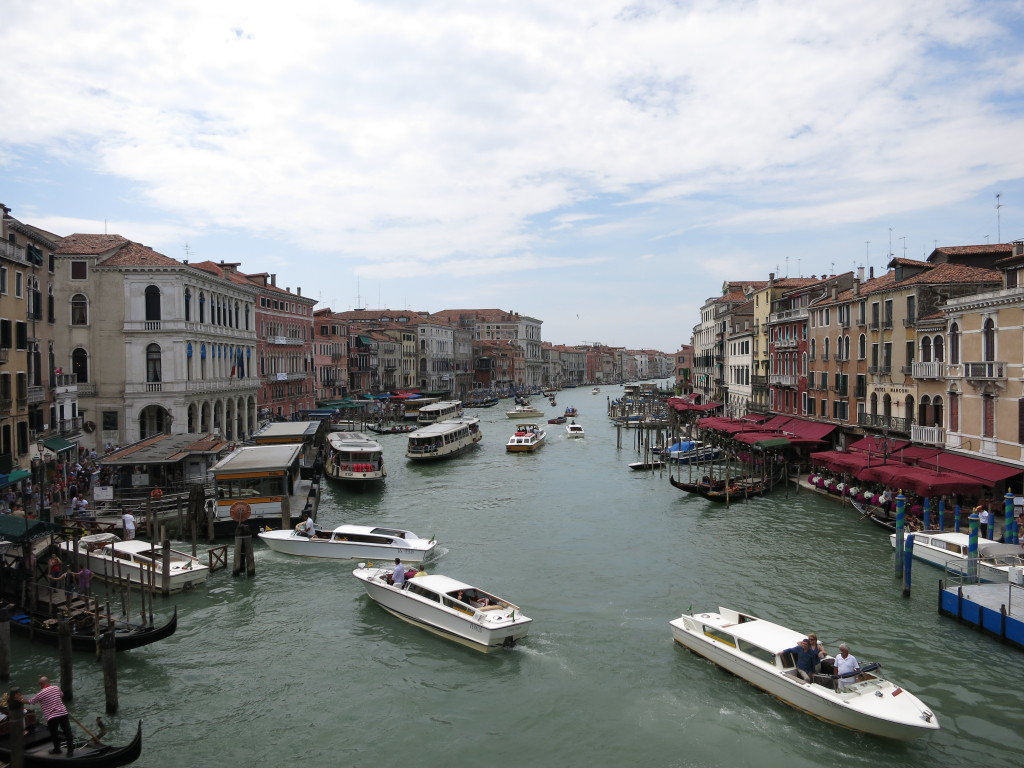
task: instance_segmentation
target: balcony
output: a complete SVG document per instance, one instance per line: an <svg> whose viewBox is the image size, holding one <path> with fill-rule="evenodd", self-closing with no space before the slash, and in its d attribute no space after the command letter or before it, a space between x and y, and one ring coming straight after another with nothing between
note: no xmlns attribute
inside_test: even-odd
<svg viewBox="0 0 1024 768"><path fill-rule="evenodd" d="M28 389L28 395L27 399L29 404L37 404L45 402L46 398L46 389L42 386L30 386Z"/></svg>
<svg viewBox="0 0 1024 768"><path fill-rule="evenodd" d="M877 331L880 327L880 323L878 319L874 319L870 321L868 326L870 330Z"/></svg>
<svg viewBox="0 0 1024 768"><path fill-rule="evenodd" d="M879 375L887 376L891 375L891 365L882 365L878 370Z"/></svg>
<svg viewBox="0 0 1024 768"><path fill-rule="evenodd" d="M96 397L96 385L92 383L78 381L77 386L77 392L80 397Z"/></svg>
<svg viewBox="0 0 1024 768"><path fill-rule="evenodd" d="M873 428L908 434L912 426L913 419L893 417L886 417L883 415L876 415L863 413L858 415L858 425L860 426Z"/></svg>
<svg viewBox="0 0 1024 768"><path fill-rule="evenodd" d="M8 359L10 350L7 348L0 348L0 364L8 363Z"/></svg>
<svg viewBox="0 0 1024 768"><path fill-rule="evenodd" d="M144 331L161 331L161 321L146 320L144 323Z"/></svg>
<svg viewBox="0 0 1024 768"><path fill-rule="evenodd" d="M751 377L751 386L754 388L758 388L762 389L767 388L768 384L768 376L761 376L755 375Z"/></svg>
<svg viewBox="0 0 1024 768"><path fill-rule="evenodd" d="M23 396L18 396L16 399L16 407L19 409L24 408L28 406L28 399L27 394Z"/></svg>
<svg viewBox="0 0 1024 768"><path fill-rule="evenodd" d="M916 327L916 318L905 318L903 321L903 325L906 327Z"/></svg>
<svg viewBox="0 0 1024 768"><path fill-rule="evenodd" d="M1006 378L1006 362L965 362L963 365L965 378L976 380L998 380Z"/></svg>
<svg viewBox="0 0 1024 768"><path fill-rule="evenodd" d="M805 307L771 313L768 322L772 323L807 319L809 310Z"/></svg>
<svg viewBox="0 0 1024 768"><path fill-rule="evenodd" d="M65 435L75 433L80 431L83 423L84 418L79 416L72 419L63 419L58 422L58 430L61 435Z"/></svg>
<svg viewBox="0 0 1024 768"><path fill-rule="evenodd" d="M776 349L781 349L796 348L798 345L798 340L791 338L785 338L783 339L778 339L775 343Z"/></svg>
<svg viewBox="0 0 1024 768"><path fill-rule="evenodd" d="M945 363L941 361L933 361L931 362L914 362L911 366L911 375L916 379L941 379L945 378Z"/></svg>
<svg viewBox="0 0 1024 768"><path fill-rule="evenodd" d="M797 387L798 381L798 376L790 374L770 374L768 378L770 386L793 387Z"/></svg>
<svg viewBox="0 0 1024 768"><path fill-rule="evenodd" d="M12 408L13 403L10 397L0 398L0 413L9 413Z"/></svg>
<svg viewBox="0 0 1024 768"><path fill-rule="evenodd" d="M267 336L266 339L267 344L272 345L301 345L304 343L304 339L300 338L283 336Z"/></svg>
<svg viewBox="0 0 1024 768"><path fill-rule="evenodd" d="M913 425L911 428L911 441L918 443L941 446L945 444L945 431L943 427Z"/></svg>
<svg viewBox="0 0 1024 768"><path fill-rule="evenodd" d="M893 327L893 319L891 316L883 319L882 322L882 330L891 330Z"/></svg>
<svg viewBox="0 0 1024 768"><path fill-rule="evenodd" d="M878 373L879 369L879 367L874 365L868 367L868 373L873 375Z"/></svg>

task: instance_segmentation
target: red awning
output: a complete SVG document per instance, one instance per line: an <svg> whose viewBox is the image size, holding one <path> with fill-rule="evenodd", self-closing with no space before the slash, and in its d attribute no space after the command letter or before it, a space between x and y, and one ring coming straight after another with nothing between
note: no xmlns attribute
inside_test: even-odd
<svg viewBox="0 0 1024 768"><path fill-rule="evenodd" d="M873 458L865 454L833 451L825 451L810 454L810 459L834 471L854 474L857 470L864 469Z"/></svg>
<svg viewBox="0 0 1024 768"><path fill-rule="evenodd" d="M932 447L908 445L891 454L889 458L894 458L905 463L926 467L936 470L935 457L942 453L942 450Z"/></svg>
<svg viewBox="0 0 1024 768"><path fill-rule="evenodd" d="M778 415L765 422L762 426L766 431L781 430L786 423L790 421L793 417L782 415Z"/></svg>
<svg viewBox="0 0 1024 768"><path fill-rule="evenodd" d="M848 446L848 450L867 452L879 455L883 454L887 448L883 443L884 439L878 436L868 436ZM889 454L911 444L906 441L896 441L890 440L887 447Z"/></svg>
<svg viewBox="0 0 1024 768"><path fill-rule="evenodd" d="M941 469L951 471L988 481L992 484L1021 475L1024 469L947 452L943 452L934 459L936 463Z"/></svg>
<svg viewBox="0 0 1024 768"><path fill-rule="evenodd" d="M822 422L815 422L797 418L792 418L782 427L782 431L793 434L800 438L808 440L821 441L836 429L839 425Z"/></svg>

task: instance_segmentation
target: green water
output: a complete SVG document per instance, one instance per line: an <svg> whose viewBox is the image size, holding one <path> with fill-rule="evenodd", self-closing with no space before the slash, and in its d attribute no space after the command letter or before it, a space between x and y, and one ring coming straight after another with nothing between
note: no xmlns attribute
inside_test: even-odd
<svg viewBox="0 0 1024 768"><path fill-rule="evenodd" d="M180 607L180 629L170 640L119 656L120 714L109 719L116 735L128 739L138 718L144 721L145 745L140 767L273 766L292 762L312 766L724 766L1017 766L1022 750L1021 654L936 613L937 570L915 563L913 596L902 598L885 532L843 507L807 494L774 496L727 508L676 491L664 475L630 472L632 432L623 433L623 450L604 414L607 395L621 391L606 387L598 397L585 390L563 391L549 417L574 404L587 431L585 440L568 440L561 426L550 425L548 443L536 454L507 454L503 446L515 423L503 417L511 401L473 412L484 420L481 447L449 462L414 466L403 459L404 436L382 436L390 474L383 491L356 494L329 484L320 511L320 523L388 524L438 538L442 555L430 569L481 586L518 604L534 621L529 638L514 650L486 656L402 623L367 600L349 565L291 558L257 547L257 578L243 581L219 571L205 589L167 601ZM884 675L906 686L936 712L943 730L907 745L887 742L818 722L674 645L667 622L688 609L713 609L721 605L748 611L803 631L815 630L830 650L847 641L860 659L882 661ZM57 677L54 648L13 640L14 682L31 691L39 673ZM103 709L99 668L88 655L77 654L74 714L85 723Z"/></svg>

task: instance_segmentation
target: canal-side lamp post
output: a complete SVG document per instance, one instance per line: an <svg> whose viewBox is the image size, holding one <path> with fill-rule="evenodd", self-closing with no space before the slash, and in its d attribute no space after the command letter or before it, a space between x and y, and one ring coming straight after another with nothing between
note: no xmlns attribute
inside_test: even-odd
<svg viewBox="0 0 1024 768"><path fill-rule="evenodd" d="M1016 543L1015 539L1014 496L1009 487L1004 497L1004 520L1003 535L1002 539L1003 543ZM995 538L994 533L993 529L993 538Z"/></svg>
<svg viewBox="0 0 1024 768"><path fill-rule="evenodd" d="M979 536L980 516L976 513L972 512L968 517L969 529L968 556L968 577L973 584L978 581L978 542Z"/></svg>
<svg viewBox="0 0 1024 768"><path fill-rule="evenodd" d="M905 512L906 498L900 490L896 498L896 516L895 563L895 574L896 578L901 578L903 574L904 531L905 527Z"/></svg>

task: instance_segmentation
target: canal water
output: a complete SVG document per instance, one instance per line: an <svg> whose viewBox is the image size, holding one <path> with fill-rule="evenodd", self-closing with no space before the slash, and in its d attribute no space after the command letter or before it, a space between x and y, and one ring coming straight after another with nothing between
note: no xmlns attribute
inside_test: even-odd
<svg viewBox="0 0 1024 768"><path fill-rule="evenodd" d="M328 483L319 516L325 528L344 522L404 527L439 541L441 556L429 569L481 586L518 604L534 621L529 638L514 649L486 656L407 625L372 604L351 574L352 565L291 558L257 547L257 577L247 581L219 571L206 588L164 602L179 607L180 628L172 639L119 656L120 713L109 719L115 741L128 739L138 719L144 722L145 744L140 766L405 766L425 768L460 766L761 766L1006 766L1018 764L1024 750L1021 654L936 613L939 570L915 563L913 595L903 598L885 533L847 508L807 493L775 495L726 508L676 491L663 474L631 472L633 431L623 432L621 450L606 415L606 401L622 389L605 387L599 396L582 389L562 391L545 419L574 404L587 431L584 440L568 440L562 426L550 425L547 444L535 455L507 454L503 446L515 423L503 417L510 401L482 411L484 442L469 454L434 466L406 463L403 436L382 436L390 475L383 490L356 494ZM776 700L672 643L668 622L686 610L713 610L720 605L747 611L805 632L814 630L831 651L844 640L861 661L880 660L884 674L916 694L937 714L943 730L909 744L890 743L823 723ZM100 669L88 655L76 655L74 716L86 723L103 709ZM54 649L14 638L14 683L32 691L38 674L57 676Z"/></svg>

